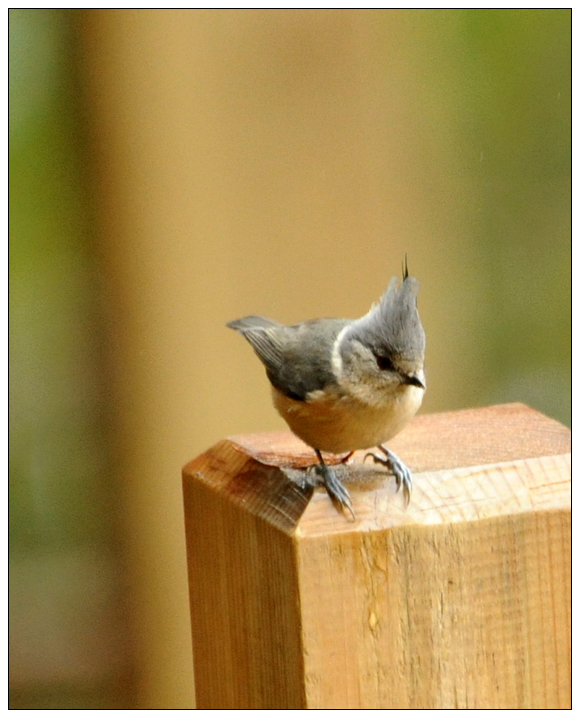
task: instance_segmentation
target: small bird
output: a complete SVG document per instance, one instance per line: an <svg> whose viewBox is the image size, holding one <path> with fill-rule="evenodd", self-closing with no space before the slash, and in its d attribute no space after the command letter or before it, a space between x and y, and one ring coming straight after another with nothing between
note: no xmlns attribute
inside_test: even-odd
<svg viewBox="0 0 580 718"><path fill-rule="evenodd" d="M393 277L379 303L373 305L366 315L357 320L322 318L287 326L254 314L226 324L246 338L263 364L272 387L273 403L294 434L313 448L320 463L316 468L333 503L341 510L347 509L355 519L351 496L332 468L325 463L321 453L346 454L345 462L355 450L376 447L381 454L366 454L390 469L395 477L398 489L402 486L407 504L412 490L411 472L395 454L383 445L403 429L420 407L426 387L424 370L425 336L417 309L418 281L409 275L405 259L402 283Z"/></svg>

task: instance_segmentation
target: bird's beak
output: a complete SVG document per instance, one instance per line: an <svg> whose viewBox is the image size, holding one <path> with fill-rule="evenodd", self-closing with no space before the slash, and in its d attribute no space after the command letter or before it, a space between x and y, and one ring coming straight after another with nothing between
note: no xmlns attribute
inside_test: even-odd
<svg viewBox="0 0 580 718"><path fill-rule="evenodd" d="M425 381L418 374L414 373L409 375L405 375L404 379L404 383L408 385L415 386L424 390L426 389Z"/></svg>

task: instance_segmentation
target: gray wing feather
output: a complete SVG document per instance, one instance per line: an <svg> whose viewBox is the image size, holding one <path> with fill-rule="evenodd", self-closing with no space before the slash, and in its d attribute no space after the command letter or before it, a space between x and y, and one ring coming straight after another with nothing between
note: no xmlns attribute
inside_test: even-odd
<svg viewBox="0 0 580 718"><path fill-rule="evenodd" d="M283 360L283 334L286 327L272 320L257 315L253 315L230 322L226 325L242 334L248 341L269 372L277 373Z"/></svg>
<svg viewBox="0 0 580 718"><path fill-rule="evenodd" d="M283 325L273 320L257 315L251 315L243 318L231 321L225 326L241 332L254 328L283 327Z"/></svg>

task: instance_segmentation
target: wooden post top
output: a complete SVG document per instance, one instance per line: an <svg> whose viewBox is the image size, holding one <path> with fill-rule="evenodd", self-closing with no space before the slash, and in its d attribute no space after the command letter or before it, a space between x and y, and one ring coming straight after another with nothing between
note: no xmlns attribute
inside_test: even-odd
<svg viewBox="0 0 580 718"><path fill-rule="evenodd" d="M299 538L331 533L378 530L404 524L431 524L460 522L531 511L563 508L570 505L571 484L570 477L571 433L565 426L522 404L507 404L452 412L417 416L406 429L387 444L413 471L413 490L410 503L406 508L402 493L396 493L395 478L386 470L364 459L366 452L356 452L349 464L339 464L340 457L328 457L328 463L336 463L335 469L350 491L357 518L352 522L336 511L324 490L303 486L305 469L316 464L315 452L288 431L233 436L219 442L184 468L184 481L197 480L283 530Z"/></svg>

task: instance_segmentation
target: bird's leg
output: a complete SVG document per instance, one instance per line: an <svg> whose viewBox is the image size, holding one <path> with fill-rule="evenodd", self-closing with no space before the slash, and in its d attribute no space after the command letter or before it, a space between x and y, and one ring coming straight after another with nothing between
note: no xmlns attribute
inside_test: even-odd
<svg viewBox="0 0 580 718"><path fill-rule="evenodd" d="M365 461L368 456L373 457L373 461L387 467L394 475L396 480L397 492L402 486L405 499L407 505L409 504L412 487L412 475L410 470L396 454L384 446L380 445L376 448L385 456L383 457L371 452L365 455Z"/></svg>
<svg viewBox="0 0 580 718"><path fill-rule="evenodd" d="M315 448L315 451L320 463L316 468L316 472L321 476L329 496L335 505L338 504L341 510L348 509L353 519L356 519L350 495L348 491L337 477L334 471L325 463L319 450Z"/></svg>
<svg viewBox="0 0 580 718"><path fill-rule="evenodd" d="M348 462L355 452L353 451L351 451L343 457L340 461L341 464L345 464L348 463Z"/></svg>

